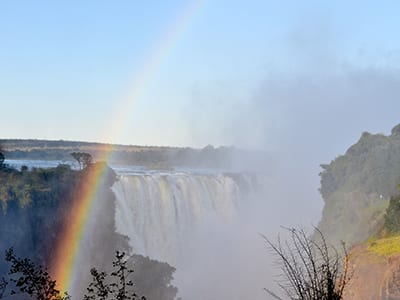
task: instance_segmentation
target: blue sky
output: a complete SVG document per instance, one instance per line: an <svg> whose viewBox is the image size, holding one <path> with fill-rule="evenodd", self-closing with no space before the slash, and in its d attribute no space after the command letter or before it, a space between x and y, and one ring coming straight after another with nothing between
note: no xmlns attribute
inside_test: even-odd
<svg viewBox="0 0 400 300"><path fill-rule="evenodd" d="M207 0L197 1L198 8L180 28L152 70L143 90L126 112L123 106L138 75L175 22L187 10L191 1L1 1L0 6L0 99L3 113L0 119L1 138L34 138L80 140L146 145L169 145L202 147L208 144L262 148L279 151L298 145L307 152L315 140L321 139L322 144L335 140L332 145L327 145L322 159L341 153L365 131L388 133L399 120L400 103L399 92L400 41L398 35L400 24L398 1L241 1ZM126 116L122 127L107 131L122 111Z"/></svg>

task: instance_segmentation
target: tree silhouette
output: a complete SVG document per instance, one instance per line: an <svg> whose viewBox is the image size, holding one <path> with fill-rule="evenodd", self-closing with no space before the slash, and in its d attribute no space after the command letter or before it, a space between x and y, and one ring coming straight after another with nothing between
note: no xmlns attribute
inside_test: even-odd
<svg viewBox="0 0 400 300"><path fill-rule="evenodd" d="M87 167L92 164L93 160L91 154L84 152L72 152L71 155L78 163L81 171Z"/></svg>
<svg viewBox="0 0 400 300"><path fill-rule="evenodd" d="M322 233L319 229L315 228L318 242L307 236L304 230L293 229L288 229L290 236L290 242L286 241L282 243L279 237L277 243L273 243L267 237L263 236L272 251L277 257L280 268L283 276L277 281L278 286L286 298L294 300L338 300L342 299L344 289L350 278L348 274L348 255L345 247L343 243L343 256L340 256L337 250L332 246L328 245ZM276 299L282 300L282 297L268 289L264 289Z"/></svg>
<svg viewBox="0 0 400 300"><path fill-rule="evenodd" d="M4 151L2 145L0 145L0 168L4 167L4 163L5 157L3 153Z"/></svg>
<svg viewBox="0 0 400 300"><path fill-rule="evenodd" d="M29 258L20 258L15 255L13 248L9 248L6 252L6 261L12 264L8 273L10 277L8 282L5 278L0 278L0 300L4 297L7 288L10 286L11 290L9 295L27 295L31 298L38 300L70 300L68 293L61 294L56 288L56 281L52 280L48 272L40 266L35 265ZM90 269L92 280L87 289L87 293L84 297L84 300L94 300L98 299L103 300L113 299L118 300L146 300L145 296L139 297L133 288L134 284L129 277L134 271L127 266L128 261L124 252L116 251L115 259L112 264L114 270L109 276L104 272L100 272L95 268Z"/></svg>
<svg viewBox="0 0 400 300"><path fill-rule="evenodd" d="M124 300L146 300L145 296L139 297L133 289L133 281L129 279L130 274L135 272L127 267L127 260L124 252L116 251L115 259L113 262L114 271L110 274L110 278L105 272L99 272L96 268L92 268L90 272L92 276L92 281L87 289L87 294L84 296L84 300L93 300L98 299L105 300L109 299Z"/></svg>
<svg viewBox="0 0 400 300"><path fill-rule="evenodd" d="M5 293L8 283L3 276L0 281L0 299L4 297L3 296Z"/></svg>
<svg viewBox="0 0 400 300"><path fill-rule="evenodd" d="M2 287L4 287L1 294L3 295L8 284L12 283L11 295L20 294L26 294L35 299L40 300L69 300L70 298L68 294L61 295L60 291L56 289L56 281L51 279L51 278L47 271L40 266L36 266L29 258L20 258L15 255L14 250L11 248L6 251L6 261L12 264L11 265L9 273L11 282L7 283L3 277Z"/></svg>

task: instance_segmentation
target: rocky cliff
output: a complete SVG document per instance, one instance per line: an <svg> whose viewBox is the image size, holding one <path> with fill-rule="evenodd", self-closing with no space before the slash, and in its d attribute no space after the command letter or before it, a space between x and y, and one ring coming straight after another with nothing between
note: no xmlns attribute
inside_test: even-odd
<svg viewBox="0 0 400 300"><path fill-rule="evenodd" d="M378 231L382 225L384 214L391 196L397 193L397 186L400 180L400 124L392 129L391 135L363 133L358 142L349 148L345 154L338 157L328 164L321 165L323 170L320 174L321 178L321 186L320 190L325 203L319 227L333 245L338 245L342 239L348 247L364 241L370 236Z"/></svg>
<svg viewBox="0 0 400 300"><path fill-rule="evenodd" d="M325 203L319 227L329 242L337 246L343 240L349 250L349 266L352 276L345 290L344 299L349 300L385 300L400 299L400 236L393 232L389 232L384 228L385 214L391 197L399 194L398 185L400 181L400 125L396 125L390 135L363 133L359 141L348 149L345 154L338 157L328 164L322 165L320 191Z"/></svg>
<svg viewBox="0 0 400 300"><path fill-rule="evenodd" d="M351 276L349 283L345 289L344 300L389 300L400 299L400 237L392 237L364 243L353 248L350 253L350 263L349 267Z"/></svg>

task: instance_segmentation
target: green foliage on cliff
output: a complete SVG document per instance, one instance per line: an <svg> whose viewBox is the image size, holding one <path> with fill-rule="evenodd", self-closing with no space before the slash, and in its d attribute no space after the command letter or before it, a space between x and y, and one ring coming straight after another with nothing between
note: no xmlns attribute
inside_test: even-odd
<svg viewBox="0 0 400 300"><path fill-rule="evenodd" d="M135 288L139 294L146 295L147 299L174 300L178 292L177 288L170 283L173 281L173 273L175 272L175 268L166 263L153 260L148 257L144 257L140 255L133 255L129 261L130 265L135 271L132 275L132 279L135 284Z"/></svg>
<svg viewBox="0 0 400 300"><path fill-rule="evenodd" d="M324 170L320 173L321 179L321 193L324 199L328 199L334 192L341 191L352 191L357 190L367 194L375 193L387 197L392 194L396 193L396 186L400 178L400 136L395 135L387 136L380 134L373 135L368 133L363 133L359 141L348 149L345 155L340 156L327 165L320 165Z"/></svg>
<svg viewBox="0 0 400 300"><path fill-rule="evenodd" d="M400 195L398 195L394 197L391 197L388 208L387 208L384 220L384 228L388 233L393 234L400 233Z"/></svg>
<svg viewBox="0 0 400 300"><path fill-rule="evenodd" d="M35 168L30 171L23 167L20 171L10 168L3 168L0 172L0 201L2 202L3 216L8 210L15 209L21 209L26 206L37 205L45 205L67 197L78 183L79 177L77 172L71 170L69 166L65 165L61 165L56 168L48 169L40 169Z"/></svg>
<svg viewBox="0 0 400 300"><path fill-rule="evenodd" d="M369 244L367 249L368 251L379 255L385 257L389 257L393 255L397 255L400 251L400 236L395 236L386 238L380 239L378 239Z"/></svg>
<svg viewBox="0 0 400 300"><path fill-rule="evenodd" d="M5 166L0 169L0 254L12 246L23 257L30 257L34 264L48 267L53 257L54 251L64 227L69 226L68 216L74 200L85 189L94 171L97 175L100 169L103 175L103 179L98 187L96 203L103 205L103 209L97 211L96 225L91 233L91 240L87 247L91 249L81 267L89 273L90 268L94 266L105 269L112 260L116 249L128 252L129 248L126 238L115 232L114 217L115 201L111 188L116 179L116 173L103 163L95 163L80 171L73 170L67 165L60 165L55 168L47 169L35 168L31 170L25 167L18 170ZM152 299L174 300L178 290L170 283L175 269L167 264L152 260L135 254L133 259L135 272L133 276L137 290L140 294L149 295ZM0 294L2 285L1 279L8 271L7 263L0 259ZM84 288L88 282L81 281ZM153 295L158 295L156 299Z"/></svg>
<svg viewBox="0 0 400 300"><path fill-rule="evenodd" d="M320 191L325 203L323 214L319 227L331 242L338 245L342 239L350 246L367 238L382 228L386 209L389 204L389 198L397 193L397 185L400 180L400 129L399 125L392 129L391 135L387 136L380 134L363 133L359 141L348 149L344 155L338 157L329 164L321 165L324 170L320 173L321 179L321 186Z"/></svg>
<svg viewBox="0 0 400 300"><path fill-rule="evenodd" d="M67 166L61 165L56 168L48 169L38 169L28 170L23 167L21 171L7 167L0 169L0 250L4 250L12 246L19 250L24 256L34 256L42 264L50 255L53 246L56 242L57 234L63 224L64 216L69 204L80 181L82 174L72 170Z"/></svg>

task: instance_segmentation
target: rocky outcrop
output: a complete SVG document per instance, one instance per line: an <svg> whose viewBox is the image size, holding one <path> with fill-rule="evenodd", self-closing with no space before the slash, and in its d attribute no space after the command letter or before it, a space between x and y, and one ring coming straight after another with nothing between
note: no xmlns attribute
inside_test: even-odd
<svg viewBox="0 0 400 300"><path fill-rule="evenodd" d="M389 300L400 299L400 253L391 255L389 256L381 255L369 250L369 246L365 244L355 247L350 253L350 262L349 266L351 277L349 282L345 289L343 300Z"/></svg>
<svg viewBox="0 0 400 300"><path fill-rule="evenodd" d="M363 133L359 141L348 149L346 153L338 157L328 164L321 165L323 170L320 174L321 178L321 186L320 190L325 203L319 227L329 240L335 245L339 245L341 240L345 241L348 246L361 242L380 229L385 211L391 196L397 193L397 185L400 180L400 124L392 129L392 135Z"/></svg>

